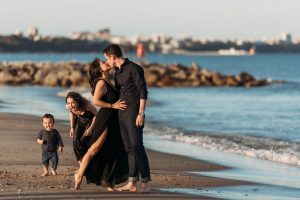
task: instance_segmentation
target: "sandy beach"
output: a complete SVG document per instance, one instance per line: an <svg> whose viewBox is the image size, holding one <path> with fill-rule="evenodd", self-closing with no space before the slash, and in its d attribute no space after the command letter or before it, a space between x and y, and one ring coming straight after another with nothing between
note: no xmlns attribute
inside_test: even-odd
<svg viewBox="0 0 300 200"><path fill-rule="evenodd" d="M77 191L72 190L74 183L73 178L74 172L78 167L73 154L71 138L68 135L69 128L66 121L61 121L57 120L55 126L60 132L65 145L64 152L59 154L60 161L56 176L41 177L42 171L43 173L40 159L41 153L40 145L36 141L36 136L39 130L42 128L39 117L20 114L0 113L0 180L0 199L13 199L17 198L36 199L42 198L50 199L54 198L65 199L80 199L84 198L93 199L101 198L114 199L137 199L141 198L152 199L199 199L199 196L169 193L160 191L159 189L176 188L189 188L201 190L210 187L223 186L242 185L248 183L238 181L215 178L204 177L190 174L185 172L195 170L202 171L221 170L227 167L221 166L184 157L175 155L161 153L147 149L149 157L151 169L151 174L153 181L151 182L152 190L150 194L144 194L113 192L108 192L104 189L98 186L92 184L88 185L83 180L82 189ZM201 199L211 199L206 196Z"/></svg>

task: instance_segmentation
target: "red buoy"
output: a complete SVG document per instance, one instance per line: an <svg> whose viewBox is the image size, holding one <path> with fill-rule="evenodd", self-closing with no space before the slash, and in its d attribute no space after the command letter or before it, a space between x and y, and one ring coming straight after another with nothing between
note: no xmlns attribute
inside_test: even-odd
<svg viewBox="0 0 300 200"><path fill-rule="evenodd" d="M143 58L145 53L144 49L144 45L139 43L138 45L137 43L136 50L136 54L137 58L141 59L142 58Z"/></svg>

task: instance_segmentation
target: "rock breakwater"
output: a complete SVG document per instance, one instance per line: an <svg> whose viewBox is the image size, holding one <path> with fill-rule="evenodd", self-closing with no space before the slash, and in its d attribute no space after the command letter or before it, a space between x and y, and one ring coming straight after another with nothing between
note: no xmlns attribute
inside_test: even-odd
<svg viewBox="0 0 300 200"><path fill-rule="evenodd" d="M165 65L154 63L139 63L144 68L146 81L149 87L192 87L211 86L246 87L252 87L268 85L274 83L281 83L281 81L273 81L266 79L257 79L248 73L242 72L236 75L226 75L216 72L210 71L204 68L199 67L196 63L190 66L186 66L179 64L163 64ZM0 63L0 84L13 85L21 85L25 84L30 85L59 86L69 87L70 86L78 86L89 87L89 80L88 73L89 63L71 62L4 62Z"/></svg>

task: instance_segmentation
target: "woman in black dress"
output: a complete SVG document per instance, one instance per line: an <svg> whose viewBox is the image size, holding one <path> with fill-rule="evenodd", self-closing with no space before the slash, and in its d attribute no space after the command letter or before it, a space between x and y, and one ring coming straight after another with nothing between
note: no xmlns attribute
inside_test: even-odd
<svg viewBox="0 0 300 200"><path fill-rule="evenodd" d="M78 172L74 175L75 179L75 189L79 189L83 177L85 174L88 183L93 183L108 188L108 190L113 190L114 185L127 181L128 177L128 164L127 157L121 137L119 127L117 111L118 109L122 110L126 108L125 102L118 100L118 94L114 87L108 79L108 72L110 71L111 67L104 62L96 58L91 64L89 69L90 81L90 85L92 89L93 100L95 105L101 107L96 116L96 118L90 141L90 146L87 152L84 156Z"/></svg>
<svg viewBox="0 0 300 200"><path fill-rule="evenodd" d="M86 99L76 92L69 92L65 99L66 103L66 107L70 112L70 124L71 128L70 131L70 135L73 139L73 148L76 159L80 166L81 161L89 146L89 142L91 131L93 127L95 120L97 112L96 108Z"/></svg>

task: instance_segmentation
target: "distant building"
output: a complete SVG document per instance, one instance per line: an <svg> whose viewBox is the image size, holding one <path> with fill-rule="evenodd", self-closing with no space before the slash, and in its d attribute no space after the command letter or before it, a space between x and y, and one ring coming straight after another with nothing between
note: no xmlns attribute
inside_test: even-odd
<svg viewBox="0 0 300 200"><path fill-rule="evenodd" d="M277 38L276 44L277 43L282 43L291 44L292 42L292 35L289 33L283 32L282 33L281 32Z"/></svg>
<svg viewBox="0 0 300 200"><path fill-rule="evenodd" d="M94 40L94 35L92 33L88 32L75 32L71 34L70 38L74 40Z"/></svg>
<svg viewBox="0 0 300 200"><path fill-rule="evenodd" d="M32 27L29 27L27 31L28 35L28 37L33 39L35 36L38 36L38 28L34 26L30 26Z"/></svg>
<svg viewBox="0 0 300 200"><path fill-rule="evenodd" d="M86 31L77 32L73 32L70 37L71 39L76 40L84 40L93 41L110 40L111 36L110 34L110 30L108 29L104 29L96 32L95 33Z"/></svg>
<svg viewBox="0 0 300 200"><path fill-rule="evenodd" d="M20 37L24 36L23 35L23 33L19 30L15 30L13 34L14 35Z"/></svg>
<svg viewBox="0 0 300 200"><path fill-rule="evenodd" d="M106 28L101 30L100 30L94 34L94 39L97 40L104 40L109 41L111 37L110 29Z"/></svg>
<svg viewBox="0 0 300 200"><path fill-rule="evenodd" d="M243 39L238 39L236 42L236 43L238 46L242 46L244 43Z"/></svg>
<svg viewBox="0 0 300 200"><path fill-rule="evenodd" d="M151 41L155 43L160 43L160 34L155 34L151 36Z"/></svg>
<svg viewBox="0 0 300 200"><path fill-rule="evenodd" d="M148 46L148 50L151 52L155 52L157 49L155 43L151 42L150 42Z"/></svg>
<svg viewBox="0 0 300 200"><path fill-rule="evenodd" d="M110 40L111 43L120 44L118 45L123 44L128 42L128 41L126 37L118 36L113 36L115 37L111 37Z"/></svg>

